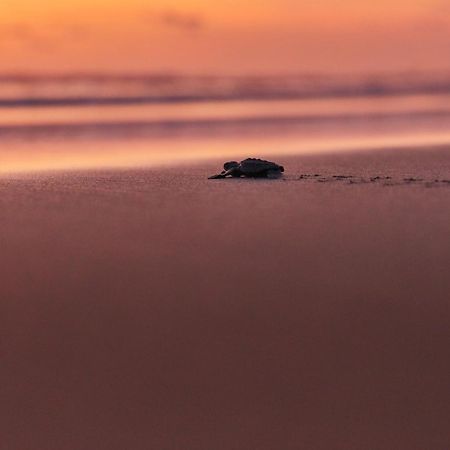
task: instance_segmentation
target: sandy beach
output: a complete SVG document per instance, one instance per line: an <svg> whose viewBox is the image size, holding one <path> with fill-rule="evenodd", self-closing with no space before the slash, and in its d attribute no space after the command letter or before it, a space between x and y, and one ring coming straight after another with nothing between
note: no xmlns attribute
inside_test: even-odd
<svg viewBox="0 0 450 450"><path fill-rule="evenodd" d="M171 168L5 175L0 178L0 319L1 323L0 420L2 450L148 450L246 450L250 449L375 450L449 449L449 350L450 246L450 147L431 149L389 151L280 158L287 171L283 180L206 180L220 168L218 162Z"/></svg>

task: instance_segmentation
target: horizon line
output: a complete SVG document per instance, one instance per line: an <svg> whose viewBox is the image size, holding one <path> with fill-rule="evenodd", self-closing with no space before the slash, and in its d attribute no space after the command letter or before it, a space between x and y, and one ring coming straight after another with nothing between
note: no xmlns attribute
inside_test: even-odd
<svg viewBox="0 0 450 450"><path fill-rule="evenodd" d="M63 80L88 78L93 79L97 78L120 79L169 78L211 78L215 79L224 78L232 79L249 78L294 78L298 77L313 78L317 77L338 78L391 77L400 76L450 76L450 67L441 69L416 69L356 71L340 72L312 70L298 71L272 72L261 71L236 73L202 72L186 72L177 70L133 71L80 70L66 71L47 71L49 72L13 70L0 72L0 81L39 80Z"/></svg>

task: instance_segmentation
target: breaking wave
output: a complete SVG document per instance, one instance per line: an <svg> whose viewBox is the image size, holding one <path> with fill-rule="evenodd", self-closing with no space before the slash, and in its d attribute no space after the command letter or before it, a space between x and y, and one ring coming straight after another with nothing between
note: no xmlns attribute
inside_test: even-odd
<svg viewBox="0 0 450 450"><path fill-rule="evenodd" d="M349 76L330 76L317 74L280 76L190 76L168 75L91 75L83 74L56 76L7 75L0 76L0 107L5 108L23 107L113 105L152 104L199 102L218 102L246 100L269 100L357 97L372 97L410 95L427 95L450 94L450 72L435 74L405 73L385 75Z"/></svg>

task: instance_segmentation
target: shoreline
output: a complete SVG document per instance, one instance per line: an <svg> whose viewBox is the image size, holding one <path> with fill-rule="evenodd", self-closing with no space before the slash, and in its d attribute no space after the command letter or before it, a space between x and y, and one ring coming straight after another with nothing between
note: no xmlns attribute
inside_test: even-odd
<svg viewBox="0 0 450 450"><path fill-rule="evenodd" d="M73 146L74 150L62 158L70 160L62 165L48 162L55 158L54 151L49 153L43 150L44 154L29 152L26 146L21 146L29 156L37 160L37 162L28 163L28 167L24 167L23 159L26 155L21 155L21 162L0 161L0 179L15 176L32 176L84 172L89 173L98 172L140 170L165 170L180 167L195 167L203 164L207 167L214 163L221 164L227 160L240 160L249 157L260 157L271 160L293 160L326 157L339 159L343 155L367 155L376 154L388 156L394 152L406 153L445 151L450 148L450 143L445 135L442 140L438 137L433 144L426 136L422 143L420 139L413 144L409 139L393 141L388 146L381 138L378 146L372 142L368 142L365 148L361 141L342 143L340 148L316 145L306 143L301 146L308 146L310 150L298 152L298 145L288 151L274 153L272 144L267 148L259 147L254 143L248 145L249 151L236 153L221 149L213 156L207 152L208 144L199 144L200 152L192 155L188 158L181 153L174 159L167 161L167 159L174 158L174 154L154 155L152 164L149 160L150 156L144 152L149 143L140 143L136 154L137 160L130 164L124 162L133 157L125 153L112 165L106 166L100 162L102 154L107 159L114 159L116 154L122 152L123 143L112 144L112 155L105 151L89 156L86 162L76 162L84 154L80 155L78 149L81 143ZM176 143L172 145L176 147Z"/></svg>

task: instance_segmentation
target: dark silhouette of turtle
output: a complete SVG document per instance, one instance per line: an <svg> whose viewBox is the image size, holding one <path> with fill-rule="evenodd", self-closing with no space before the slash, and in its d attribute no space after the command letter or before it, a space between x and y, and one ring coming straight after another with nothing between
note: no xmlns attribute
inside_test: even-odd
<svg viewBox="0 0 450 450"><path fill-rule="evenodd" d="M284 171L284 167L272 162L254 158L249 158L240 162L232 161L224 163L224 170L219 174L211 176L208 179L222 179L229 176L234 177L241 177L243 176L253 178L277 178L281 177Z"/></svg>

